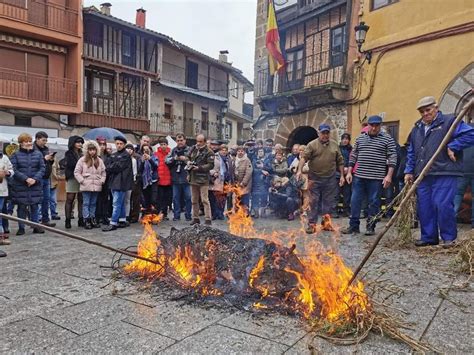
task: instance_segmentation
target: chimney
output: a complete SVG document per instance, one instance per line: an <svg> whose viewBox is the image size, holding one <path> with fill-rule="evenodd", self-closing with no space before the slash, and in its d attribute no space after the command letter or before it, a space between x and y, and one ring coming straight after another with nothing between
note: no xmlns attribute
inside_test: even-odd
<svg viewBox="0 0 474 355"><path fill-rule="evenodd" d="M227 50L221 50L219 53L219 61L221 62L228 63L228 57L229 51Z"/></svg>
<svg viewBox="0 0 474 355"><path fill-rule="evenodd" d="M112 4L110 3L103 3L101 4L100 5L100 10L103 14L107 15L111 15L111 8Z"/></svg>
<svg viewBox="0 0 474 355"><path fill-rule="evenodd" d="M136 10L136 24L138 27L145 28L146 22L146 10L145 10L142 8Z"/></svg>

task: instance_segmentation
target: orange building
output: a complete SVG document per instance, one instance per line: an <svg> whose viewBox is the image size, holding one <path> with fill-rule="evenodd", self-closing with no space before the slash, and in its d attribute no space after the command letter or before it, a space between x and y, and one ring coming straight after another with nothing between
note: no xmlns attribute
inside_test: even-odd
<svg viewBox="0 0 474 355"><path fill-rule="evenodd" d="M82 32L81 0L0 0L0 133L17 133L21 130L32 132L45 129L51 137L67 137L70 133L67 129L70 116L81 112L82 98L81 70Z"/></svg>

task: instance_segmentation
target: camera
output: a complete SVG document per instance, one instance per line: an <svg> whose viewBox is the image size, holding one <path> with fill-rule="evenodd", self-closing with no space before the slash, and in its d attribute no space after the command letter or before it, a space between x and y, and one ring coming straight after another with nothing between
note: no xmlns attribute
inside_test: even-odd
<svg viewBox="0 0 474 355"><path fill-rule="evenodd" d="M198 167L198 164L197 166L196 162L191 161L189 162L188 162L184 168L185 170L189 171L196 167Z"/></svg>

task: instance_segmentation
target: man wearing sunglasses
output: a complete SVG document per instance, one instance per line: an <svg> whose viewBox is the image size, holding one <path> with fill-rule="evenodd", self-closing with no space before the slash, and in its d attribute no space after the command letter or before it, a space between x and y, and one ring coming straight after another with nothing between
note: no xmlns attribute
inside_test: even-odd
<svg viewBox="0 0 474 355"><path fill-rule="evenodd" d="M453 246L457 237L456 214L454 207L454 199L457 188L457 179L463 175L462 156L462 150L474 145L474 128L461 121L456 128L448 145L437 158L427 174L417 189L417 208L421 231L421 239L415 242L416 246L421 247L439 244L439 235L443 241L444 247L449 247ZM406 167L405 172L405 183L411 183L421 172L435 152L455 120L455 116L450 114L444 114L439 110L434 97L423 97L418 103L417 109L421 117L415 124L409 136Z"/></svg>

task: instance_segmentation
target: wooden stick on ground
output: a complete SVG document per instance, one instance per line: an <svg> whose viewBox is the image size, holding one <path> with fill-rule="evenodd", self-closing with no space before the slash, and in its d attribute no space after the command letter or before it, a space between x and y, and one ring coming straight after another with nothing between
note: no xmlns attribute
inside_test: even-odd
<svg viewBox="0 0 474 355"><path fill-rule="evenodd" d="M416 179L404 198L401 202L396 212L378 235L374 242L362 261L357 268L348 284L350 286L366 263L376 248L382 238L395 222L401 211L409 200L411 196L415 193L416 189L427 174L432 165L438 156L445 148L458 124L474 105L474 99L471 99L464 107L463 109L456 118L434 154L428 162L420 174Z"/></svg>
<svg viewBox="0 0 474 355"><path fill-rule="evenodd" d="M146 258L131 252L124 250L105 245L99 242L85 238L75 234L71 233L55 228L47 226L19 218L6 214L0 213L0 219L5 218L17 222L21 222L25 224L36 228L40 228L69 238L77 240L100 247L108 250L139 259L155 264L162 266L158 261Z"/></svg>

